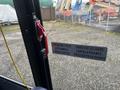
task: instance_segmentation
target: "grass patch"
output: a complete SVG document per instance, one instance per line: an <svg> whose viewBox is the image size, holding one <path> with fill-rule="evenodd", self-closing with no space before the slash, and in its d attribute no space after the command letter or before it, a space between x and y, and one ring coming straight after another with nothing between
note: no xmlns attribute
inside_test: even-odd
<svg viewBox="0 0 120 90"><path fill-rule="evenodd" d="M12 25L8 26L2 26L2 28L5 34L6 33L10 33L19 32L20 30L20 29L19 25Z"/></svg>
<svg viewBox="0 0 120 90"><path fill-rule="evenodd" d="M120 36L120 33L118 32L112 32L110 31L105 33L108 35L119 36Z"/></svg>

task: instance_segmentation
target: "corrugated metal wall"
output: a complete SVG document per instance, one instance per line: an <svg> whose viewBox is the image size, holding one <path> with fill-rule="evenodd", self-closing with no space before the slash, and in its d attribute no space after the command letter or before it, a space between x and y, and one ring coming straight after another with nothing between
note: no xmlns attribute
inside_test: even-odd
<svg viewBox="0 0 120 90"><path fill-rule="evenodd" d="M53 7L49 8L41 8L42 18L44 21L56 20L55 19L55 8Z"/></svg>

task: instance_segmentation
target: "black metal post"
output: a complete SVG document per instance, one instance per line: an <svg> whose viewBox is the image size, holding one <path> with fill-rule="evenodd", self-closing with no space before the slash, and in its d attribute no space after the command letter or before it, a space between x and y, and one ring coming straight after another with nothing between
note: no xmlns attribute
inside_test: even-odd
<svg viewBox="0 0 120 90"><path fill-rule="evenodd" d="M41 19L41 23L42 25L42 21L41 17L40 12L37 11L40 11L39 6L38 0L12 0L14 1L14 5L16 10L19 22L21 30L25 45L29 60L33 75L36 86L40 86L46 88L48 90L53 90L52 85L50 73L49 66L48 57L44 57L44 56L45 55L40 52L42 48L39 47L39 45L44 45L44 41L40 43L40 41L39 43L36 35L36 31L34 30L36 30L33 17L33 12L35 12L35 13L39 20L40 19ZM33 2L34 1L35 1L37 2ZM34 5L32 4L34 3ZM35 5L35 9L34 7Z"/></svg>
<svg viewBox="0 0 120 90"><path fill-rule="evenodd" d="M40 20L41 24L42 25L43 25L41 12L40 4L38 3L40 3L39 0L33 0L34 8L35 13L37 18Z"/></svg>

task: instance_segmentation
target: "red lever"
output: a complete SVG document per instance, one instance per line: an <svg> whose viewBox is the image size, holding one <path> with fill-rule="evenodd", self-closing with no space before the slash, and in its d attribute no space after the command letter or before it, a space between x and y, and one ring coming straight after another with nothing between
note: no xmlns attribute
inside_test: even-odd
<svg viewBox="0 0 120 90"><path fill-rule="evenodd" d="M35 23L35 24L38 29L38 33L40 41L42 39L46 40L45 41L45 51L46 55L48 55L48 51L49 53L48 48L48 42L47 35L43 26L41 25L40 20L37 20Z"/></svg>

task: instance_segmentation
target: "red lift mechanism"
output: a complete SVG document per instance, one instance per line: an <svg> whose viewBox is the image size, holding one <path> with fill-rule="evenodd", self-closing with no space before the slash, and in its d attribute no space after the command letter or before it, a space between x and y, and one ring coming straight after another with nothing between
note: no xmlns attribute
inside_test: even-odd
<svg viewBox="0 0 120 90"><path fill-rule="evenodd" d="M41 43L42 39L44 39L45 43L44 49L45 47L45 53L47 57L48 53L48 40L46 32L43 26L41 25L40 20L36 20L35 23L36 27L38 31L37 30L38 35L38 39ZM44 50L43 49L43 51L44 51Z"/></svg>

